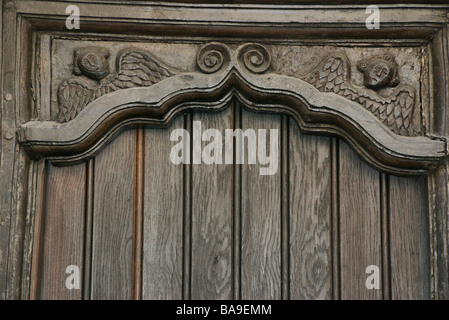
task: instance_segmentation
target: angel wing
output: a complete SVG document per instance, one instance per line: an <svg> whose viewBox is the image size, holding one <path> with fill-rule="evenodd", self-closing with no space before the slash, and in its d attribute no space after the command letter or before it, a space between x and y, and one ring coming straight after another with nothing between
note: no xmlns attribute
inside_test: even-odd
<svg viewBox="0 0 449 320"><path fill-rule="evenodd" d="M176 74L178 72L163 63L146 51L138 49L126 49L119 54L119 58L117 60L117 70L119 70L116 76L112 79L108 85L110 89L114 90L139 86L149 86Z"/></svg>
<svg viewBox="0 0 449 320"><path fill-rule="evenodd" d="M70 79L62 82L59 87L58 92L59 108L59 112L57 116L57 122L67 122L71 120L89 103L94 100L95 94L95 87L90 86L86 84L81 80L74 79Z"/></svg>
<svg viewBox="0 0 449 320"><path fill-rule="evenodd" d="M58 97L60 108L57 117L57 121L62 122L67 122L71 120L92 101L108 93L121 89L136 87L150 86L176 74L176 70L164 64L145 50L137 49L126 49L118 54L117 63L117 73L108 76L95 85L88 85L82 76L63 81L59 86Z"/></svg>
<svg viewBox="0 0 449 320"><path fill-rule="evenodd" d="M362 94L358 99L358 102L378 117L379 119L396 133L402 135L410 136L415 133L411 125L415 100L415 93L413 89L406 86L401 86L394 91L388 98L373 99Z"/></svg>
<svg viewBox="0 0 449 320"><path fill-rule="evenodd" d="M345 55L333 55L326 59L313 71L301 78L315 87L322 92L333 92L350 100L357 102L373 113L377 118L394 132L398 134L409 136L415 134L411 124L415 100L415 93L413 89L407 86L400 86L387 98L382 97L371 90L365 89L352 84L350 80L350 65Z"/></svg>

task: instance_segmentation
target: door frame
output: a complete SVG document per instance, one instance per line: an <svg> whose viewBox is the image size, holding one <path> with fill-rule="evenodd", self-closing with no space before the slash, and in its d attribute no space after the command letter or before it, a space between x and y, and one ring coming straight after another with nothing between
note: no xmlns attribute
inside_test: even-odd
<svg viewBox="0 0 449 320"><path fill-rule="evenodd" d="M406 5L392 4L380 6L382 12L381 29L368 30L365 25L365 5L334 5L306 6L307 1L295 1L296 5L248 4L228 4L222 5L202 3L151 3L121 1L99 2L86 0L77 2L81 12L81 30L67 30L65 26L66 8L70 3L63 1L35 1L13 0L3 2L0 12L3 22L0 26L2 55L0 65L1 131L0 228L0 299L29 299L34 229L39 222L35 221L38 208L42 205L36 195L40 192L45 171L45 160L34 161L25 147L20 143L22 126L30 120L49 120L49 112L51 75L48 71L50 60L49 48L53 37L77 40L88 37L124 41L131 39L167 38L179 35L193 37L205 43L212 39L231 42L249 38L266 43L291 43L301 41L308 44L357 42L366 44L385 43L396 45L421 45L428 51L429 80L434 90L427 97L430 107L423 115L427 136L447 139L449 135L449 117L446 112L449 107L449 5L421 4ZM449 299L449 160L446 156L433 168L427 170L431 255L431 297L435 299Z"/></svg>

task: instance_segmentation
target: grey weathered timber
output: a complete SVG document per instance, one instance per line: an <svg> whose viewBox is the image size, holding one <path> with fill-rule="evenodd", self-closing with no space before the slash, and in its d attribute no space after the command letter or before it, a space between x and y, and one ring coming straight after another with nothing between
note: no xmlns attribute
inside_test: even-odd
<svg viewBox="0 0 449 320"><path fill-rule="evenodd" d="M391 176L389 180L390 199L389 206L389 244L391 267L390 275L391 279L391 299L430 299L431 295L429 282L422 279L429 279L430 271L430 256L429 220L425 197L423 197L427 189L425 178L400 178Z"/></svg>
<svg viewBox="0 0 449 320"><path fill-rule="evenodd" d="M341 277L341 299L382 299L382 290L368 290L365 285L367 275L364 270L371 265L381 266L381 234L379 173L363 163L351 150L346 143L340 143L339 154L339 170L340 206L339 210L340 218L340 259Z"/></svg>
<svg viewBox="0 0 449 320"><path fill-rule="evenodd" d="M46 189L43 195L45 199L44 209L40 214L40 233L35 236L43 242L39 244L41 251L35 262L38 272L35 274L36 278L31 280L40 284L32 298L37 299L81 299L81 290L67 290L65 281L72 272L66 273L67 266L78 266L81 275L83 271L84 219L84 213L86 166L81 164L71 168L60 168L47 164L46 175ZM69 199L65 198L67 194L71 195Z"/></svg>
<svg viewBox="0 0 449 320"><path fill-rule="evenodd" d="M290 200L289 205L290 261L290 285L291 299L331 299L331 268L332 264L330 230L331 207L330 188L330 138L303 135L294 121L290 120L289 137L289 196Z"/></svg>
<svg viewBox="0 0 449 320"><path fill-rule="evenodd" d="M183 165L173 165L168 156L171 150L170 136L171 130L167 129L147 129L145 135L145 153L144 234L143 263L143 299L182 299L183 261L183 246L189 244L183 244L183 193L190 191L184 190L183 177ZM171 128L183 128L183 116L174 119Z"/></svg>
<svg viewBox="0 0 449 320"><path fill-rule="evenodd" d="M247 157L245 163L242 167L242 181L241 188L242 192L241 257L241 289L242 299L281 299L281 249L288 252L288 248L281 248L281 216L280 212L281 204L281 180L280 167L275 175L260 175L259 171L262 165L248 164ZM275 149L271 141L272 129L278 130L278 143L280 151L280 117L267 117L242 110L242 130L252 129L256 130L263 129L267 130L267 154ZM280 166L281 154L278 152L278 162ZM247 139L244 143L250 143Z"/></svg>
<svg viewBox="0 0 449 320"><path fill-rule="evenodd" d="M232 287L232 214L232 165L220 164L201 164L192 164L192 180L190 189L192 200L191 233L191 299L232 299ZM201 121L202 131L211 128L216 128L222 132L227 128L232 128L232 110L229 106L222 113L214 114L193 114L192 121ZM201 151L197 147L204 147L207 143L191 145L193 155L197 151L201 157ZM225 140L224 134L222 137L224 146Z"/></svg>

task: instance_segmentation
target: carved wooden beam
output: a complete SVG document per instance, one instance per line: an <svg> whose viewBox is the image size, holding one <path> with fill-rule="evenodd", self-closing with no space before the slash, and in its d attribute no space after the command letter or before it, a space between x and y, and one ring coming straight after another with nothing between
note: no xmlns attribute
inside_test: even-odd
<svg viewBox="0 0 449 320"><path fill-rule="evenodd" d="M159 63L165 75L159 82L154 81L148 86L140 86L140 79L134 80L136 87L105 91L95 88L99 93L91 99L81 111L68 118L69 122L65 123L32 121L22 125L19 131L19 140L34 159L45 157L57 164L66 165L82 161L94 155L105 144L123 129L131 126L144 125L155 127L167 126L175 115L190 109L197 109L211 111L223 109L230 99L236 98L243 102L246 108L259 112L288 114L294 118L304 132L337 135L348 141L356 151L373 166L384 171L402 174L421 173L437 165L441 159L447 155L446 142L443 138L432 138L424 136L402 136L393 132L372 113L359 103L332 92L321 92L305 80L269 72L271 56L264 47L258 44L245 44L233 51L222 43L209 43L199 49L197 63L201 72L178 73ZM96 61L100 58L90 57L91 61ZM133 55L141 57L146 54L141 53ZM152 56L149 61L156 63ZM120 72L112 78L120 77Z"/></svg>

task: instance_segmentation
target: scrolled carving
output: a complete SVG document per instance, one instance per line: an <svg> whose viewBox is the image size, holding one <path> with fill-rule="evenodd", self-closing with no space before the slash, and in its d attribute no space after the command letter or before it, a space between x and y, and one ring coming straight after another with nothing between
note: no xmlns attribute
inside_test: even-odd
<svg viewBox="0 0 449 320"><path fill-rule="evenodd" d="M230 56L228 48L223 44L216 42L212 42L204 45L200 48L197 54L197 64L200 69L205 73L213 73L221 69L225 64L229 62Z"/></svg>
<svg viewBox="0 0 449 320"><path fill-rule="evenodd" d="M239 59L247 69L255 73L263 73L269 68L271 61L271 57L269 53L266 48L259 44L253 43L244 45L239 52Z"/></svg>
<svg viewBox="0 0 449 320"><path fill-rule="evenodd" d="M357 68L363 75L364 87L353 84L350 78L350 64L347 57L342 54L337 54L328 57L322 61L320 65L312 72L300 78L311 84L322 92L332 92L358 103L375 115L381 122L394 132L401 135L410 136L416 135L416 129L411 125L415 104L415 90L409 86L405 85L399 86L398 67L394 59L391 55L385 55L372 57L371 59L358 61ZM379 91L386 88L392 88L396 87L392 92L385 96L381 95Z"/></svg>
<svg viewBox="0 0 449 320"><path fill-rule="evenodd" d="M59 87L58 92L58 99L60 106L57 118L57 122L67 122L75 118L87 105L101 96L120 89L145 86L150 86L164 79L179 73L174 69L166 65L146 51L141 49L128 48L118 53L116 62L117 66L117 73L110 74L108 60L109 56L109 52L106 48L93 47L77 48L74 53L74 63L73 72L75 76L62 82Z"/></svg>
<svg viewBox="0 0 449 320"><path fill-rule="evenodd" d="M54 163L67 164L80 162L91 157L120 130L135 125L166 126L176 115L189 109L218 111L223 108L233 99L237 97L246 107L259 112L287 114L293 117L304 132L334 134L342 137L367 161L380 170L397 174L420 174L438 165L447 154L445 138L413 137L406 137L394 134L373 115L355 102L343 97L320 92L301 79L275 74L254 74L237 68L228 68L227 72L218 72L213 74L193 73L176 75L149 87L134 88L123 92L113 92L91 103L90 108L75 118L72 123L56 124L52 121L31 121L22 125L18 133L18 138L23 146L34 159L45 157Z"/></svg>

